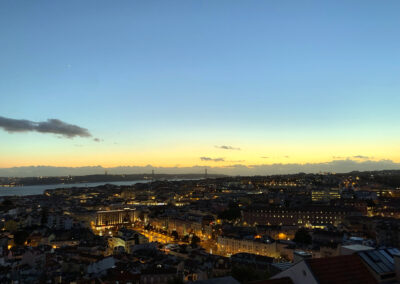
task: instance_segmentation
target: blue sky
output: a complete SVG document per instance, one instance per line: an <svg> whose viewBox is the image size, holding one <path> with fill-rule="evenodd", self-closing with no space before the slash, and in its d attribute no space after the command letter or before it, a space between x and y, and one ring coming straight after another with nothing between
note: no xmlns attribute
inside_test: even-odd
<svg viewBox="0 0 400 284"><path fill-rule="evenodd" d="M67 156L83 157L76 165L118 165L123 164L190 165L201 164L200 156L222 157L227 161L243 160L245 165L265 163L258 157L278 153L272 162L285 162L286 153L293 162L327 161L332 156L366 155L375 159L390 159L400 162L400 155L395 153L400 139L398 132L400 97L400 36L399 1L188 1L1 1L0 6L0 117L38 121L54 118L86 128L96 137L103 139L100 144L84 138L61 139L45 134L0 132L0 152L8 161L0 163L0 167L43 164L60 166ZM234 145L243 151L217 152L214 145ZM130 158L121 161L122 155Z"/></svg>

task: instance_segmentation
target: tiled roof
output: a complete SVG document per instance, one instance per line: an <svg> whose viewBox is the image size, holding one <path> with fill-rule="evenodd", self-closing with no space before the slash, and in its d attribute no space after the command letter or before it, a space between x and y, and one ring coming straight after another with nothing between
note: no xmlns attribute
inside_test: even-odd
<svg viewBox="0 0 400 284"><path fill-rule="evenodd" d="M379 249L359 252L358 254L365 263L367 265L382 279L395 278L395 266L394 255L399 255L400 251L396 248L387 248L385 249Z"/></svg>
<svg viewBox="0 0 400 284"><path fill-rule="evenodd" d="M345 255L336 257L320 258L310 259L304 260L309 266L313 274L319 283L324 284L331 284L335 283L346 284L356 284L360 283L367 284L373 284L378 283L371 273L369 271L362 261L358 255Z"/></svg>

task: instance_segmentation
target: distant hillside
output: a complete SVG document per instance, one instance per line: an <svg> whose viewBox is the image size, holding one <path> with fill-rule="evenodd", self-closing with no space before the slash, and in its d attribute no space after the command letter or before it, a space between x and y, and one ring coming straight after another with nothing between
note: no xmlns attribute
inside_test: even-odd
<svg viewBox="0 0 400 284"><path fill-rule="evenodd" d="M157 180L184 179L200 179L206 176L203 174L156 174L153 176L150 174L141 174L119 175L112 175L104 174L102 175L95 175L73 176L45 177L33 177L11 178L0 178L0 184L5 185L12 184L28 186L28 185L32 185L63 184L83 183L102 182L131 181L144 180L149 180L153 179ZM223 175L207 175L207 177L214 178L225 176Z"/></svg>

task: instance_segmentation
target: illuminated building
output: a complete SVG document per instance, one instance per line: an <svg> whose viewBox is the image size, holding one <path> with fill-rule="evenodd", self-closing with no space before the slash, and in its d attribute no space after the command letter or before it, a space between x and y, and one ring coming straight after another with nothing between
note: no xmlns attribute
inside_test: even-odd
<svg viewBox="0 0 400 284"><path fill-rule="evenodd" d="M277 251L277 245L275 241L271 239L258 236L250 238L239 238L223 236L219 236L217 240L218 250L222 253L229 255L240 253L248 253L266 256L273 257L279 257L279 253Z"/></svg>
<svg viewBox="0 0 400 284"><path fill-rule="evenodd" d="M111 249L113 249L119 247L123 247L126 253L131 253L134 246L136 245L145 244L149 242L148 238L141 234L133 230L120 230L117 235L108 239L108 244Z"/></svg>
<svg viewBox="0 0 400 284"><path fill-rule="evenodd" d="M274 206L265 206L263 207L252 207L242 211L243 221L250 225L292 225L302 227L312 224L313 225L321 225L330 224L336 226L342 222L348 216L358 216L362 213L353 208L345 207L317 206L313 206L297 208L289 208Z"/></svg>
<svg viewBox="0 0 400 284"><path fill-rule="evenodd" d="M137 218L137 211L134 209L126 208L124 209L119 210L99 211L97 212L96 221L95 225L97 229L106 228L111 228L120 225L124 225L133 223Z"/></svg>
<svg viewBox="0 0 400 284"><path fill-rule="evenodd" d="M340 192L338 188L332 189L327 188L325 189L316 189L312 190L311 194L313 203L314 202L328 202L331 200L336 199L340 199Z"/></svg>
<svg viewBox="0 0 400 284"><path fill-rule="evenodd" d="M204 220L198 219L194 220L190 220L181 218L158 217L160 218L153 218L149 221L154 228L167 231L170 235L174 230L179 236L183 236L187 235L194 234L202 239L210 239L212 235L212 227L209 223Z"/></svg>

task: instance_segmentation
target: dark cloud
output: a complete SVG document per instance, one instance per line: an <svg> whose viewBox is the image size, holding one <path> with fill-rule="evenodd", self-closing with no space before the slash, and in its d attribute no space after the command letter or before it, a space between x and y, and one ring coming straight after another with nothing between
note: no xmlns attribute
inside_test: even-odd
<svg viewBox="0 0 400 284"><path fill-rule="evenodd" d="M200 160L203 161L208 161L219 162L223 162L224 160L224 158L218 158L204 157L200 157Z"/></svg>
<svg viewBox="0 0 400 284"><path fill-rule="evenodd" d="M2 117L0 115L0 128L2 128L6 131L10 133L19 132L29 132L50 133L60 135L64 137L71 138L78 136L81 137L90 137L92 136L88 130L88 129L83 128L76 125L66 123L60 120L56 119L48 119L47 121L37 122L21 119L14 119Z"/></svg>
<svg viewBox="0 0 400 284"><path fill-rule="evenodd" d="M214 146L219 149L230 150L241 150L241 148L230 146L224 145L220 145L222 146Z"/></svg>

